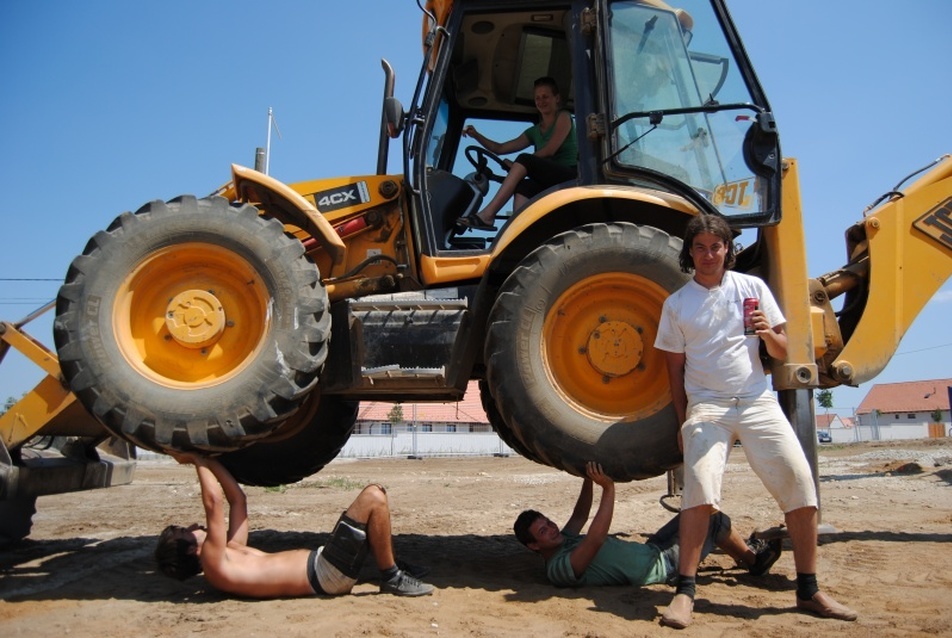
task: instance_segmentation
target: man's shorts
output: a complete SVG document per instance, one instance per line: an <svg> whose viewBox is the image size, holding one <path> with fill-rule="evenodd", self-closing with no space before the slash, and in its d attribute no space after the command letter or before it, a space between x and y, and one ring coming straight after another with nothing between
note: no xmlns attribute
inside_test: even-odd
<svg viewBox="0 0 952 638"><path fill-rule="evenodd" d="M805 507L816 507L818 503L812 471L793 429L771 392L767 391L758 397L740 399L714 400L704 399L688 406L688 417L681 429L684 446L684 486L682 498L682 510L704 505L711 505L720 510L722 481L731 449L735 440L739 440L751 467L785 513Z"/></svg>
<svg viewBox="0 0 952 638"><path fill-rule="evenodd" d="M338 595L349 594L358 579L348 577L324 558L323 546L310 553L308 560L308 581L316 594Z"/></svg>
<svg viewBox="0 0 952 638"><path fill-rule="evenodd" d="M369 548L368 543L366 525L349 517L345 510L338 520L327 544L310 554L308 564L308 579L315 593L323 593L332 595L345 594L351 591L363 564Z"/></svg>

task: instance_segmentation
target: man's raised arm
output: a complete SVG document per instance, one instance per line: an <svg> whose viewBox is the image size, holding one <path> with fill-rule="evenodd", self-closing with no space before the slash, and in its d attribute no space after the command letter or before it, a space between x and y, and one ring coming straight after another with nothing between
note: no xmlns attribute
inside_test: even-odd
<svg viewBox="0 0 952 638"><path fill-rule="evenodd" d="M562 529L563 532L574 535L579 534L582 529L588 520L593 500L593 496L592 479L586 476L583 481L581 489L571 516Z"/></svg>
<svg viewBox="0 0 952 638"><path fill-rule="evenodd" d="M614 481L603 472L600 464L589 462L586 467L588 477L586 481L591 499L592 483L597 483L602 489L601 499L587 534L579 545L570 553L570 563L576 577L580 578L601 548L608 534L613 516L615 493Z"/></svg>
<svg viewBox="0 0 952 638"><path fill-rule="evenodd" d="M234 541L242 545L247 545L249 531L246 495L239 484L223 465L215 458L202 456L195 453L172 455L180 463L191 463L195 466L201 488L203 505L206 513L206 525L208 532L208 539L214 544L220 543L222 548L229 542ZM224 530L224 506L222 495L228 504L228 529Z"/></svg>

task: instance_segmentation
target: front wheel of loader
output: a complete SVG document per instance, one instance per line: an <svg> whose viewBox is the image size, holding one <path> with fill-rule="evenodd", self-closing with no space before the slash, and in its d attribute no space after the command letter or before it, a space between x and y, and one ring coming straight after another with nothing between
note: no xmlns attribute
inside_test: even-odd
<svg viewBox="0 0 952 638"><path fill-rule="evenodd" d="M677 419L672 405L663 354L653 347L664 300L685 283L687 276L679 269L680 240L652 227L619 223L587 225L557 236L528 255L503 284L489 317L486 346L487 377L500 412L514 435L540 462L583 476L586 461L597 461L616 482L658 476L682 461L677 446Z"/></svg>
<svg viewBox="0 0 952 638"><path fill-rule="evenodd" d="M82 404L113 433L142 447L159 451L232 451L268 434L295 412L317 382L326 354L330 325L327 300L316 266L304 255L302 243L287 235L279 221L262 217L252 205L232 205L221 197L198 199L186 196L168 202L154 201L133 214L125 213L90 239L83 254L73 261L57 299L54 337L64 375Z"/></svg>
<svg viewBox="0 0 952 638"><path fill-rule="evenodd" d="M318 472L338 454L351 435L356 420L359 403L342 399L337 396L321 396L320 389L315 389L300 411L285 422L275 434L240 450L221 455L219 459L235 478L242 484L271 487L293 483Z"/></svg>

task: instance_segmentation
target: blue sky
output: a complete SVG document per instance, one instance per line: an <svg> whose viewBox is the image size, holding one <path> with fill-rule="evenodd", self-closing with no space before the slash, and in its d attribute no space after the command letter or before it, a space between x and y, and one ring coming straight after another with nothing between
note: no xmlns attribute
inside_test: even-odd
<svg viewBox="0 0 952 638"><path fill-rule="evenodd" d="M0 319L15 321L54 297L71 259L82 251L87 239L121 213L153 200L185 194L207 195L229 179L231 162L253 166L255 147L265 146L268 108L273 108L282 138L272 137L271 175L285 181L374 172L383 80L379 59L387 58L397 71L397 96L407 104L421 63L421 17L413 0L351 0L345 3L279 0L267 3L246 1L3 0L0 4L0 189L3 199L0 263ZM784 154L799 159L811 276L831 271L845 262L844 230L861 217L863 208L907 174L952 149L952 83L950 77L952 4L942 0L911 0L901 5L861 0L774 2L735 0L728 4L776 115ZM952 333L948 318L952 309L952 284L947 283L917 319L883 374L857 389L835 388L833 405L844 414L857 405L873 383L952 377ZM28 391L41 376L39 369L12 352L0 367L0 400ZM51 312L28 328L40 340L51 345Z"/></svg>

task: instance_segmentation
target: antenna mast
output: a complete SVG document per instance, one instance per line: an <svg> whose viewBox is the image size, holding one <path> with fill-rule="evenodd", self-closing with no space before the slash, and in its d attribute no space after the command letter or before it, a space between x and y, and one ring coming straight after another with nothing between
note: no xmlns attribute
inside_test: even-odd
<svg viewBox="0 0 952 638"><path fill-rule="evenodd" d="M270 106L268 109L268 126L266 142L264 173L269 176L271 143L271 136L272 128L275 130L279 138L281 138L281 134L273 114L273 110Z"/></svg>

